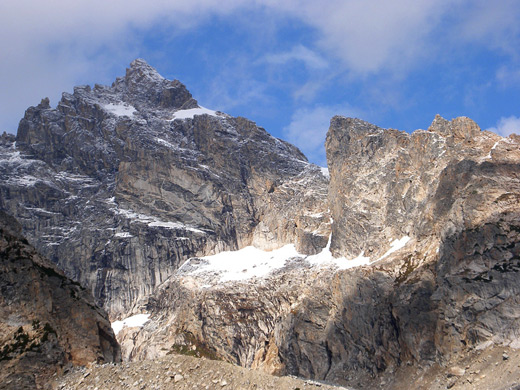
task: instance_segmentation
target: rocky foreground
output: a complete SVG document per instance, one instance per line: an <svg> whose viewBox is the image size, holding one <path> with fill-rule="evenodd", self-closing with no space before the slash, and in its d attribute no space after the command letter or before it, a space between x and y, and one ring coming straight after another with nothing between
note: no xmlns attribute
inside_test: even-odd
<svg viewBox="0 0 520 390"><path fill-rule="evenodd" d="M96 389L130 390L203 389L226 389L284 390L311 389L336 390L345 388L292 377L276 377L258 371L235 366L225 362L179 355L170 355L154 361L141 361L116 365L110 364L92 366L78 369L57 380L55 387L61 390L92 390Z"/></svg>
<svg viewBox="0 0 520 390"><path fill-rule="evenodd" d="M278 377L269 375L257 370L243 368L219 361L172 354L159 359L117 364L94 365L78 368L56 379L52 387L61 390L136 390L151 389L155 390L200 389L244 390L248 389L263 390L292 390L319 389L326 390L353 389L357 387L348 387L335 386L312 380L306 380L293 377ZM414 367L408 366L400 368L397 372L387 373L379 384L375 381L363 384L371 389L458 390L520 390L520 351L508 348L495 347L474 352L446 366L433 365L418 372Z"/></svg>
<svg viewBox="0 0 520 390"><path fill-rule="evenodd" d="M49 378L69 365L85 365L91 362L121 362L121 352L105 312L96 306L93 298L86 289L68 278L49 261L36 252L21 235L21 227L14 218L0 211L0 389L39 389L45 387Z"/></svg>

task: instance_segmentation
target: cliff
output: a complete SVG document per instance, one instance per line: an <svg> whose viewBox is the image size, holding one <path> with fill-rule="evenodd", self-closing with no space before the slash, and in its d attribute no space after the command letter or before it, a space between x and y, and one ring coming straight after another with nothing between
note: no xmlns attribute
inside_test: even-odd
<svg viewBox="0 0 520 390"><path fill-rule="evenodd" d="M326 245L330 229L330 219L326 212L327 178L317 166L308 163L304 155L295 147L270 135L251 121L200 107L182 83L165 79L144 61L137 59L127 69L125 77L119 78L110 86L76 87L73 94L64 93L56 108L51 108L47 98L39 106L29 108L21 121L15 142L6 135L0 146L0 207L18 218L29 241L63 270L70 277L87 287L114 319L138 306L188 258L254 245L271 250L292 242L304 253L317 253Z"/></svg>
<svg viewBox="0 0 520 390"><path fill-rule="evenodd" d="M330 179L321 168L309 163L296 147L275 138L249 120L200 107L182 83L165 79L142 60L136 60L112 86L77 87L52 109L47 99L27 110L15 140L7 135L0 138L0 206L18 217L29 240L76 281L86 286L114 319L147 312L151 319L141 328L124 328L118 335L125 360L154 359L174 352L216 358L277 374L290 374L364 388L427 387L426 376L455 387L467 383L462 369L449 372L454 367L476 367L483 351L499 356L498 349L513 351L519 347L520 193L520 138L515 135L505 138L482 130L468 117L449 121L437 116L429 128L411 133L378 127L355 118L333 117L326 142Z"/></svg>
<svg viewBox="0 0 520 390"><path fill-rule="evenodd" d="M232 280L205 270L207 260L190 261L162 285L148 305L153 319L142 329L121 337L127 357L140 359L160 356L170 351L195 349L241 365L261 368L271 373L290 374L366 388L385 383L385 388L419 385L427 369L438 369L440 380L462 384L466 379L452 375L448 381L448 367L475 362L481 351L496 348L518 348L519 311L518 306L520 258L519 196L520 192L519 136L504 137L481 131L474 122L464 117L449 122L437 116L430 128L412 133L381 129L360 120L336 117L331 122L326 144L330 170L329 205L333 219L330 251L341 258L318 264L309 256L294 254L281 266L266 276ZM408 368L409 376L398 375Z"/></svg>

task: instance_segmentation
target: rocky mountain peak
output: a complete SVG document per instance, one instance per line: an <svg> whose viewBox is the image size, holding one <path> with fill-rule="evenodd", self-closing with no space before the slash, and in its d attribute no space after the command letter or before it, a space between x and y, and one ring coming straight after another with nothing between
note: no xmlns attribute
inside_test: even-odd
<svg viewBox="0 0 520 390"><path fill-rule="evenodd" d="M125 77L116 81L113 86L118 90L122 91L124 95L124 100L137 106L145 104L158 108L175 109L186 109L199 107L196 101L183 83L177 80L170 81L161 76L158 72L143 59L136 59L131 63L129 68L127 68Z"/></svg>
<svg viewBox="0 0 520 390"><path fill-rule="evenodd" d="M20 124L15 144L7 139L0 150L0 175L3 179L1 206L19 218L30 241L70 276L91 288L98 301L114 316L126 311L168 277L186 258L254 245L266 249L275 249L287 244L295 244L298 250L310 254L320 252L327 242L331 227L326 205L328 179L317 166L308 163L304 155L294 146L273 137L253 122L200 107L182 82L167 80L143 60L138 59L110 86L77 86L72 94L65 93L55 109L44 103L28 109ZM36 214L43 211L52 218L41 225ZM69 258L91 260L79 264Z"/></svg>
<svg viewBox="0 0 520 390"><path fill-rule="evenodd" d="M46 98L43 98L38 106L38 108L43 109L49 109L50 107L50 100L47 96Z"/></svg>
<svg viewBox="0 0 520 390"><path fill-rule="evenodd" d="M155 80L153 81L161 82L165 80L157 71L157 70L148 64L143 58L138 58L130 63L130 67L126 71L126 79L128 80L133 77L137 74L150 80Z"/></svg>
<svg viewBox="0 0 520 390"><path fill-rule="evenodd" d="M428 129L430 131L446 137L452 136L455 141L465 141L470 142L480 135L481 129L472 119L465 117L458 117L450 121L446 120L438 114L437 115Z"/></svg>

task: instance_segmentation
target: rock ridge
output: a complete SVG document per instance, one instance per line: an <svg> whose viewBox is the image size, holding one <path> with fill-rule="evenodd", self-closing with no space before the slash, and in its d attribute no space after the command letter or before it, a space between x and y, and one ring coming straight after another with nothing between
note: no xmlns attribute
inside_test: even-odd
<svg viewBox="0 0 520 390"><path fill-rule="evenodd" d="M330 227L326 206L328 178L295 147L270 135L251 121L200 107L182 83L165 79L142 59L136 59L127 70L125 77L119 78L110 86L78 86L72 94L64 93L56 108L51 108L47 98L37 106L29 108L21 121L15 142L6 139L0 151L0 207L18 217L29 241L69 276L87 287L114 319L131 312L188 258L241 248L250 245L274 249L293 242L301 252L317 253L326 245Z"/></svg>
<svg viewBox="0 0 520 390"><path fill-rule="evenodd" d="M439 372L488 348L517 348L520 317L517 304L520 258L519 200L520 188L520 137L515 135L505 138L479 129L469 118L447 121L437 116L429 130L418 130L411 134L392 129L386 130L358 119L333 117L326 144L331 178L328 192L330 213L333 220L330 250L349 260L363 254L370 257L371 264L345 270L335 267L313 267L300 262L290 262L267 277L252 280L212 283L209 275L178 272L164 283L147 305L152 320L140 329L130 329L119 336L128 359L154 358L173 350L209 352L225 360L248 367L257 367L271 373L289 374L363 388L401 388L409 385L432 367Z"/></svg>

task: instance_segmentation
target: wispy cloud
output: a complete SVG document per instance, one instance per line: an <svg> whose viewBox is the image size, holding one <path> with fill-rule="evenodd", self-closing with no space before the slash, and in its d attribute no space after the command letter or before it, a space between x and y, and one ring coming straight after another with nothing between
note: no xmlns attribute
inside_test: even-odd
<svg viewBox="0 0 520 390"><path fill-rule="evenodd" d="M501 66L496 73L496 78L499 83L502 87L509 87L513 86L517 87L520 82L520 66Z"/></svg>
<svg viewBox="0 0 520 390"><path fill-rule="evenodd" d="M516 134L520 134L520 117L512 116L504 117L500 118L495 127L488 128L487 131L492 131L504 137L514 133Z"/></svg>
<svg viewBox="0 0 520 390"><path fill-rule="evenodd" d="M289 51L279 53L275 53L267 54L264 59L269 64L281 65L289 63L293 61L300 61L304 63L307 68L312 69L324 69L328 67L328 63L325 58L320 55L314 51L300 44L295 46Z"/></svg>
<svg viewBox="0 0 520 390"><path fill-rule="evenodd" d="M144 2L136 0L121 1L83 0L73 1L57 0L46 2L3 0L0 4L0 50L2 57L0 68L0 129L14 132L18 121L29 104L37 104L42 97L49 96L54 104L59 99L62 91L69 91L79 82L111 82L116 68L122 70L140 52L144 45L139 38L140 31L153 28L159 24L173 25L174 30L193 28L210 15L226 15L242 6L239 1L189 0Z"/></svg>
<svg viewBox="0 0 520 390"><path fill-rule="evenodd" d="M435 27L443 10L442 0L428 0L419 2L412 0L398 0L390 2L382 2L375 0L357 1L332 0L324 2L301 2L293 0L281 2L266 1L270 6L277 7L283 12L297 16L316 29L319 33L318 46L330 54L341 59L349 71L360 74L372 73L391 68L408 67L412 61L423 55L426 50L423 46L428 35Z"/></svg>
<svg viewBox="0 0 520 390"><path fill-rule="evenodd" d="M454 33L454 40L465 43L467 42L501 50L502 52L517 58L520 54L517 49L520 43L520 25L518 21L520 17L520 5L517 0L504 0L494 3L487 0L466 0L457 2L451 1L451 16L450 20L451 24L450 32Z"/></svg>

